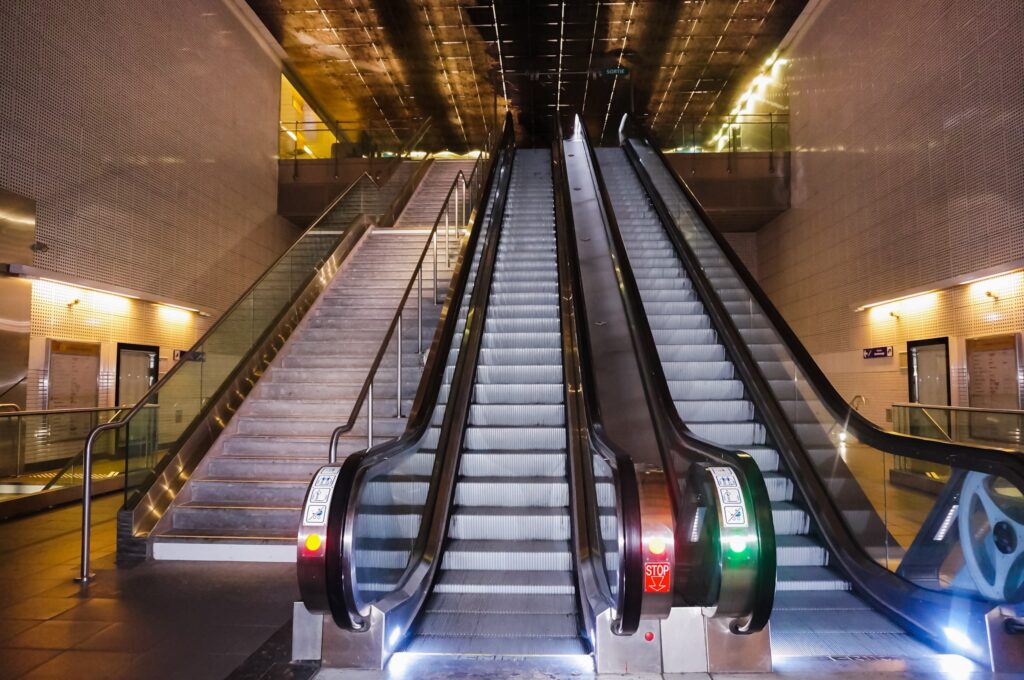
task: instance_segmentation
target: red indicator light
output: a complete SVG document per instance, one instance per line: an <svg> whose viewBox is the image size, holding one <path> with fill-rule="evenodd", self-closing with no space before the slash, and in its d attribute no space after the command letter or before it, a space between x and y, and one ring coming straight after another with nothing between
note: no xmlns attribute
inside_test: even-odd
<svg viewBox="0 0 1024 680"><path fill-rule="evenodd" d="M648 549L651 554L659 556L664 554L666 551L666 545L664 540L659 538L652 538L648 544Z"/></svg>
<svg viewBox="0 0 1024 680"><path fill-rule="evenodd" d="M644 639L649 642L653 641L655 636L653 632L648 632L644 634Z"/></svg>
<svg viewBox="0 0 1024 680"><path fill-rule="evenodd" d="M322 545L322 541L319 534L315 533L308 535L305 541L305 547L307 551L314 553L318 551Z"/></svg>

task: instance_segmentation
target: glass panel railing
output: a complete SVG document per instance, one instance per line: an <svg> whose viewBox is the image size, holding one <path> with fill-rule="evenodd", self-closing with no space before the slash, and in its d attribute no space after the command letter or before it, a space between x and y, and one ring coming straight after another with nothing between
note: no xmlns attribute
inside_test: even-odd
<svg viewBox="0 0 1024 680"><path fill-rule="evenodd" d="M895 431L905 434L979 446L990 446L1013 449L1024 452L1024 411L1018 410L961 407L912 403L893 404L893 422Z"/></svg>
<svg viewBox="0 0 1024 680"><path fill-rule="evenodd" d="M88 434L95 426L108 422L120 413L120 408L90 408L61 410L6 412L0 413L0 500L8 500L48 490L81 485L82 473L80 458ZM123 467L114 457L115 449L108 447L96 450L96 463L93 470L93 480L117 478L123 473Z"/></svg>
<svg viewBox="0 0 1024 680"><path fill-rule="evenodd" d="M930 485L902 485L903 458L860 441L844 422L838 422L782 337L762 309L656 151L640 138L628 141L673 216L675 224L696 257L744 340L852 535L876 562L926 588L966 592L998 601L1018 602L1024 579L1024 541L1014 540L1024 536L1024 501L1019 490L1000 478L940 465L931 465ZM915 460L929 458L922 439ZM999 599L997 592L1009 593L1018 599ZM970 492L977 501L966 498L956 500ZM931 565L927 578L922 564Z"/></svg>
<svg viewBox="0 0 1024 680"><path fill-rule="evenodd" d="M363 175L350 186L329 209L218 321L138 405L117 419L118 427L98 433L93 449L94 457L101 451L111 451L125 475L125 506L130 509L154 473L205 413L206 407L272 329L340 243L348 226L359 213L357 209L372 201L381 190L369 176ZM324 222L331 222L330 230L317 229ZM339 214L352 215L346 220L338 221Z"/></svg>

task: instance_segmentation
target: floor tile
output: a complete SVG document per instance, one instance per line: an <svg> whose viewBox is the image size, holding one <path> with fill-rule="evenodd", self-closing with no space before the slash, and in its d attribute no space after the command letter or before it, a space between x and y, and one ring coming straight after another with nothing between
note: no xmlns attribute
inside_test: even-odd
<svg viewBox="0 0 1024 680"><path fill-rule="evenodd" d="M24 674L62 653L56 650L20 649L1 649L0 654L1 661L0 666L0 680L12 680L23 677Z"/></svg>
<svg viewBox="0 0 1024 680"><path fill-rule="evenodd" d="M0 647L67 650L95 635L112 624L105 622L67 621L47 621L14 636L1 643Z"/></svg>

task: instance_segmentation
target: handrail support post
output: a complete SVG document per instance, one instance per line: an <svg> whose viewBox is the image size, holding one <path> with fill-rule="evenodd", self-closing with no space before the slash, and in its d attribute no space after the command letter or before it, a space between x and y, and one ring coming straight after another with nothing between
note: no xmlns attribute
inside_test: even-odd
<svg viewBox="0 0 1024 680"><path fill-rule="evenodd" d="M418 293L417 312L418 342L418 354L423 355L423 273L422 264L418 268Z"/></svg>
<svg viewBox="0 0 1024 680"><path fill-rule="evenodd" d="M402 316L404 309L400 308L398 314L397 335L396 339L397 347L396 388L396 418L402 418L402 384L403 338L403 325Z"/></svg>

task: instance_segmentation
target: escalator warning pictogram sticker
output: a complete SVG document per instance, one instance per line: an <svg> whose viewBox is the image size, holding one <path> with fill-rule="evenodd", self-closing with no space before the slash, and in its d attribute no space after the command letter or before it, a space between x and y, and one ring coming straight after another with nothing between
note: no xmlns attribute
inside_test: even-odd
<svg viewBox="0 0 1024 680"><path fill-rule="evenodd" d="M645 584L644 591L652 593L669 592L671 585L671 568L669 562L647 562L644 566Z"/></svg>

